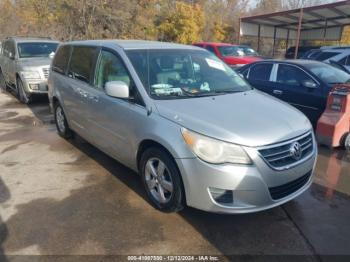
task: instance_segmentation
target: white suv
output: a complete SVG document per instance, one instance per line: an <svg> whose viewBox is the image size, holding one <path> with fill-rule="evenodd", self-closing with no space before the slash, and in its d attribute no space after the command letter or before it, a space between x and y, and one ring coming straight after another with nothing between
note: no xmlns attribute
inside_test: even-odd
<svg viewBox="0 0 350 262"><path fill-rule="evenodd" d="M48 90L47 83L49 68L52 59L58 46L59 42L48 39L36 38L31 38L9 37L2 43L0 51L0 88L13 90L21 102L25 103L29 103L33 95L42 94L47 95Z"/></svg>

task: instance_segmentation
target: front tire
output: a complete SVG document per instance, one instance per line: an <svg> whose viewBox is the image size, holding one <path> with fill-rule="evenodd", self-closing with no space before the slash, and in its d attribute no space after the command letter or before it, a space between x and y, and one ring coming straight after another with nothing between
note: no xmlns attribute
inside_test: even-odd
<svg viewBox="0 0 350 262"><path fill-rule="evenodd" d="M31 102L31 97L25 92L24 87L22 80L18 77L16 83L16 87L18 98L19 99L21 103L28 104Z"/></svg>
<svg viewBox="0 0 350 262"><path fill-rule="evenodd" d="M159 210L165 212L176 212L183 209L184 195L181 177L175 162L168 152L160 148L153 147L146 150L142 155L140 162L140 171L144 186L151 203Z"/></svg>
<svg viewBox="0 0 350 262"><path fill-rule="evenodd" d="M345 139L344 144L345 150L346 148L349 152L350 150L350 133L348 133Z"/></svg>
<svg viewBox="0 0 350 262"><path fill-rule="evenodd" d="M73 133L72 132L68 125L68 123L62 107L58 102L57 102L54 107L54 114L56 127L59 135L64 138L67 139L71 137Z"/></svg>
<svg viewBox="0 0 350 262"><path fill-rule="evenodd" d="M1 70L0 71L0 90L7 91L7 85L3 74Z"/></svg>

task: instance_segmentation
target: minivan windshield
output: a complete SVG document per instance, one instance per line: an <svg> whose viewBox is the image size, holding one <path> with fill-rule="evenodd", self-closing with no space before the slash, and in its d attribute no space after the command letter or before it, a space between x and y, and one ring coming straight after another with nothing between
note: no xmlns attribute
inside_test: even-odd
<svg viewBox="0 0 350 262"><path fill-rule="evenodd" d="M126 51L128 56L144 86L152 98L159 99L174 99L206 96L248 91L252 89L239 75L219 59L215 56L207 51L201 50L182 49L176 50L153 49L151 50L132 50Z"/></svg>
<svg viewBox="0 0 350 262"><path fill-rule="evenodd" d="M309 69L309 70L323 81L328 84L350 83L350 75L347 73L341 70L330 65L323 63L325 64L319 63L321 64L305 64L305 67Z"/></svg>
<svg viewBox="0 0 350 262"><path fill-rule="evenodd" d="M26 43L18 43L18 49L19 57L22 58L43 57L49 57L54 55L58 46L58 43L35 42L34 42Z"/></svg>

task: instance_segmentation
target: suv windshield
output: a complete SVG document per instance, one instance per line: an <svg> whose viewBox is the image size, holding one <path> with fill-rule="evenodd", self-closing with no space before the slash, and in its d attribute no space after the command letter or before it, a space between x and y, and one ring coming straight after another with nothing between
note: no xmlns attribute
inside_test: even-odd
<svg viewBox="0 0 350 262"><path fill-rule="evenodd" d="M305 67L309 69L309 70L323 81L328 84L349 83L350 77L347 73L339 69L327 64L305 64Z"/></svg>
<svg viewBox="0 0 350 262"><path fill-rule="evenodd" d="M55 53L58 46L58 43L50 43L37 42L33 43L18 43L18 49L19 57L21 58L42 57L46 57L53 56Z"/></svg>
<svg viewBox="0 0 350 262"><path fill-rule="evenodd" d="M232 56L258 56L258 54L255 50L248 46L218 46L218 48L220 52L223 57Z"/></svg>
<svg viewBox="0 0 350 262"><path fill-rule="evenodd" d="M162 50L131 50L126 52L128 56L145 87L152 98L159 99L173 99L191 97L197 97L247 91L252 89L240 76L224 63L215 56L206 51L180 49L182 50Z"/></svg>

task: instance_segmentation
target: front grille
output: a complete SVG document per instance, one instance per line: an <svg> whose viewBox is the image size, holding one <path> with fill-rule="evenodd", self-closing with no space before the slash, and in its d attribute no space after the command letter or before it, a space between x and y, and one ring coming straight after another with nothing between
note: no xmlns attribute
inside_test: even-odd
<svg viewBox="0 0 350 262"><path fill-rule="evenodd" d="M282 143L276 145L272 145L259 150L259 152L265 161L272 167L276 169L282 169L289 166L301 161L307 158L313 151L313 138L312 133L308 133L298 138ZM296 142L300 143L301 149L301 157L298 159L294 158L291 152L291 146Z"/></svg>
<svg viewBox="0 0 350 262"><path fill-rule="evenodd" d="M304 186L309 180L312 173L312 171L309 172L303 176L295 180L280 186L274 187L269 188L270 194L272 198L272 199L277 200L285 197L295 192Z"/></svg>
<svg viewBox="0 0 350 262"><path fill-rule="evenodd" d="M41 69L43 70L44 77L47 79L49 76L49 68L45 68Z"/></svg>

